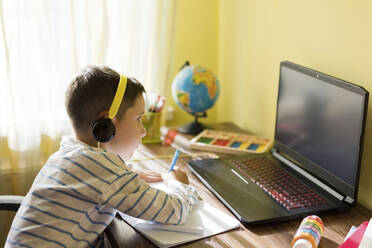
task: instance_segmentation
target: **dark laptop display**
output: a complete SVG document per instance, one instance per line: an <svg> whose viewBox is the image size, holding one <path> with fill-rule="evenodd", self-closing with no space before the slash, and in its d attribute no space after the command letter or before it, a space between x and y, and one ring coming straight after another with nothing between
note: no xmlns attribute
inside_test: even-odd
<svg viewBox="0 0 372 248"><path fill-rule="evenodd" d="M332 210L344 210L352 206L356 201L365 123L369 93L361 87L313 70L288 62L281 62L280 67L279 87L278 94L275 133L275 144L270 153L235 156L219 159L209 159L189 162L189 167L201 180L241 221L252 224L291 219L301 217L309 214Z"/></svg>

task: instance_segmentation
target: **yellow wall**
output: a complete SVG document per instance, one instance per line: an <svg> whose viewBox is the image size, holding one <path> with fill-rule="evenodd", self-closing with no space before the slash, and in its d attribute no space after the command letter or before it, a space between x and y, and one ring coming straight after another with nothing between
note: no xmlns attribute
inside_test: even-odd
<svg viewBox="0 0 372 248"><path fill-rule="evenodd" d="M372 19L372 2L368 0L353 1L349 0L315 0L311 1L299 0L201 0L177 0L175 44L173 50L174 54L171 72L173 79L184 60L189 60L194 64L204 65L216 73L221 82L221 92L217 105L208 112L209 116L205 122L224 121L233 121L241 127L258 135L272 137L274 133L275 107L280 61L288 60L360 85L372 91ZM358 202L372 209L372 170L372 154L368 152L372 147L372 122L369 122L372 106L368 114ZM169 103L176 108L176 120L166 124L179 125L193 119L178 107L168 94Z"/></svg>
<svg viewBox="0 0 372 248"><path fill-rule="evenodd" d="M189 60L191 64L205 66L217 74L218 64L218 1L214 0L177 0L175 38L173 52L173 62L171 68L171 73L172 77L169 83L169 88L173 79L186 60ZM168 125L178 125L193 121L193 117L184 111L174 103L169 90L168 98L168 103L176 108L175 120L166 124ZM214 107L207 111L208 118L199 120L202 122L216 122L216 107Z"/></svg>
<svg viewBox="0 0 372 248"><path fill-rule="evenodd" d="M372 88L372 1L366 0L355 1L347 0L314 0L310 1L300 0L219 0L219 23L218 74L222 85L220 98L217 104L217 121L233 121L242 127L259 135L272 137L274 132L275 105L280 61L288 60L363 86L371 92ZM372 155L370 151L372 147L372 127L371 116L372 107L369 108L368 115L358 201L372 210Z"/></svg>

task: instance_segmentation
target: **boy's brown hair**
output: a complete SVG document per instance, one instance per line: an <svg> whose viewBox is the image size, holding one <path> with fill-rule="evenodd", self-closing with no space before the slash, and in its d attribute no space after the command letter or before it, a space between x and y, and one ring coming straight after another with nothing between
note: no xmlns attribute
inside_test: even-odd
<svg viewBox="0 0 372 248"><path fill-rule="evenodd" d="M75 131L83 132L84 133L92 131L93 122L98 119L98 115L103 111L108 111L111 105L119 83L120 78L120 74L106 66L101 66L89 65L81 71L81 73L74 78L67 89L65 97L65 106ZM144 87L138 81L133 78L128 78L126 90L117 114L116 116L119 120L124 115L128 108L133 106L138 96L145 92Z"/></svg>

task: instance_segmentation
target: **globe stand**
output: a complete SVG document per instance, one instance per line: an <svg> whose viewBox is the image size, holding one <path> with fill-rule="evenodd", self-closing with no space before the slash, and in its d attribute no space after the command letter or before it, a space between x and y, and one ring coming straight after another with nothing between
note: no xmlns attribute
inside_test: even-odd
<svg viewBox="0 0 372 248"><path fill-rule="evenodd" d="M195 115L194 114L195 118L194 122L191 122L179 127L178 130L180 132L185 134L189 134L194 135L198 134L202 131L207 128L206 125L202 124L203 123L198 122L198 118L203 118L207 117L207 115L205 111L202 115Z"/></svg>

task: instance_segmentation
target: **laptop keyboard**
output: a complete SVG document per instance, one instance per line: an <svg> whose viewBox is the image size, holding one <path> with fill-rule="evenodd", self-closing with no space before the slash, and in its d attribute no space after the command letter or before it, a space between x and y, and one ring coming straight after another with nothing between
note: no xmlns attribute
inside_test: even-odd
<svg viewBox="0 0 372 248"><path fill-rule="evenodd" d="M312 207L327 204L327 202L320 196L303 183L297 180L291 175L283 169L270 160L262 157L242 161L240 160L229 160L230 164L240 171L244 175L261 188L270 196L285 208L289 210L306 207Z"/></svg>

